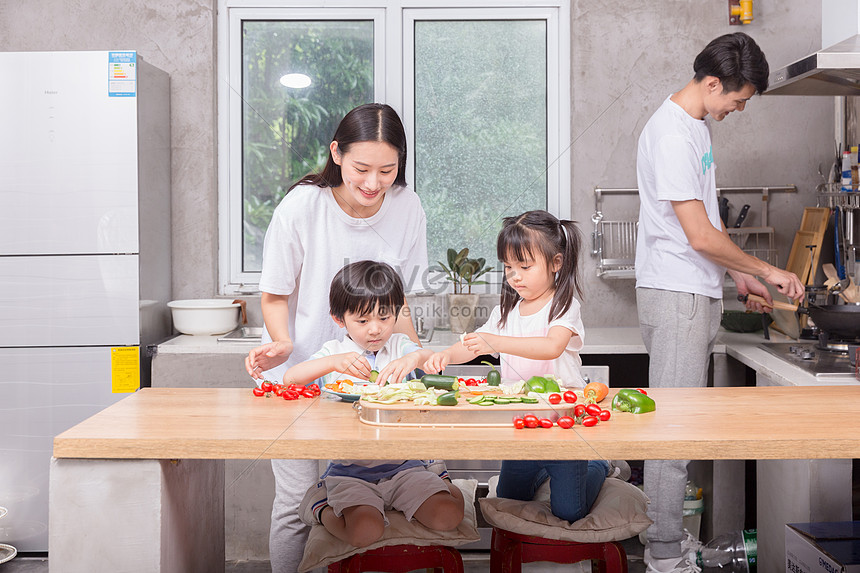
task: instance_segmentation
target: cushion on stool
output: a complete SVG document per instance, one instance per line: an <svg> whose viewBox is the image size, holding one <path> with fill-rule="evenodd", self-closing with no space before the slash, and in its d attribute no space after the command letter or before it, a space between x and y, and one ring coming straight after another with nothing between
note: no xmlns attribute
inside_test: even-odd
<svg viewBox="0 0 860 573"><path fill-rule="evenodd" d="M495 497L481 498L479 502L483 516L490 525L516 533L549 539L587 543L598 543L623 540L631 537L646 529L652 522L646 515L649 499L638 487L620 480L611 478L605 480L599 494L588 515L573 523L561 519L551 514L550 503L543 501L521 501Z"/></svg>
<svg viewBox="0 0 860 573"><path fill-rule="evenodd" d="M457 546L473 542L481 539L476 527L476 516L474 503L477 480L454 479L453 483L459 487L464 497L464 518L457 529L449 531L430 530L415 520L407 521L403 513L398 511L385 511L390 524L385 528L382 539L364 548L357 548L331 535L323 526L318 524L313 526L306 544L302 561L298 567L299 571L306 571L331 564L355 554L380 547L394 545L412 545L423 546L434 545Z"/></svg>

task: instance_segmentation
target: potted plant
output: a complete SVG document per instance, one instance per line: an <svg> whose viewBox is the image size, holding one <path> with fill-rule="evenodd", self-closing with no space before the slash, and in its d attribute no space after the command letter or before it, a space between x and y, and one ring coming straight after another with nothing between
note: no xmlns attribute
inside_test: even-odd
<svg viewBox="0 0 860 573"><path fill-rule="evenodd" d="M443 262L438 263L442 270L446 275L446 279L453 283L453 293L448 295L448 309L451 332L460 333L469 332L475 329L475 315L479 294L470 292L473 285L488 284L485 280L478 279L493 268L486 264L485 258L472 259L468 257L469 249L464 248L458 252L451 247L447 251L447 267Z"/></svg>

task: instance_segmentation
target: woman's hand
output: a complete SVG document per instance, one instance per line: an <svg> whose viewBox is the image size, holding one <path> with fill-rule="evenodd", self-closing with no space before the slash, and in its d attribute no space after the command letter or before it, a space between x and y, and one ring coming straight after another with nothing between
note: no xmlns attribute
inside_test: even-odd
<svg viewBox="0 0 860 573"><path fill-rule="evenodd" d="M291 340L283 341L271 342L255 348L251 350L245 360L246 370L252 378L262 380L263 376L262 372L266 371L278 366L286 361L293 351L293 344Z"/></svg>

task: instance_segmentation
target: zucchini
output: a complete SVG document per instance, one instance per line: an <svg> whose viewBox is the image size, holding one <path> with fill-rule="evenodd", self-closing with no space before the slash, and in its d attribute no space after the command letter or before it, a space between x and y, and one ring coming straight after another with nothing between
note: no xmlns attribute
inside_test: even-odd
<svg viewBox="0 0 860 573"><path fill-rule="evenodd" d="M437 397L437 405L442 406L457 406L459 402L456 391L452 391L441 395Z"/></svg>
<svg viewBox="0 0 860 573"><path fill-rule="evenodd" d="M457 377L451 376L427 374L421 378L421 382L428 388L436 388L454 391L458 389L459 385Z"/></svg>

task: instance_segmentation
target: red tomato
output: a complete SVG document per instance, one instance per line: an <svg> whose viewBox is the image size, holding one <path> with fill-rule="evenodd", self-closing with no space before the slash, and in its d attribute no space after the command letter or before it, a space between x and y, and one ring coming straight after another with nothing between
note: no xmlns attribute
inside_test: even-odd
<svg viewBox="0 0 860 573"><path fill-rule="evenodd" d="M566 416L562 416L556 422L559 427L566 429L572 428L575 422L572 417Z"/></svg>
<svg viewBox="0 0 860 573"><path fill-rule="evenodd" d="M600 413L601 409L597 404L589 404L585 406L585 410L588 414L592 416L596 416Z"/></svg>
<svg viewBox="0 0 860 573"><path fill-rule="evenodd" d="M562 397L560 394L556 393L551 393L548 397L548 402L551 404L558 404L562 401Z"/></svg>
<svg viewBox="0 0 860 573"><path fill-rule="evenodd" d="M586 412L586 406L582 404L577 404L574 409L574 414L576 418L583 416Z"/></svg>
<svg viewBox="0 0 860 573"><path fill-rule="evenodd" d="M588 427L594 426L598 424L598 418L590 415L591 416L586 416L582 421L582 425Z"/></svg>
<svg viewBox="0 0 860 573"><path fill-rule="evenodd" d="M253 387L252 391L255 397L260 397L264 396L265 392L262 388L258 387Z"/></svg>
<svg viewBox="0 0 860 573"><path fill-rule="evenodd" d="M637 388L637 390L643 394L647 395L647 393L644 389L640 388Z"/></svg>
<svg viewBox="0 0 860 573"><path fill-rule="evenodd" d="M523 417L524 425L528 428L537 428L539 424L538 418L532 414L527 414Z"/></svg>
<svg viewBox="0 0 860 573"><path fill-rule="evenodd" d="M565 391L563 395L563 400L568 403L574 403L577 401L577 397L574 391Z"/></svg>
<svg viewBox="0 0 860 573"><path fill-rule="evenodd" d="M299 391L304 387L301 385L293 383L292 383L285 387L292 391Z"/></svg>
<svg viewBox="0 0 860 573"><path fill-rule="evenodd" d="M314 392L311 389L307 388L303 388L299 393L303 396L309 398L314 398L315 396Z"/></svg>
<svg viewBox="0 0 860 573"><path fill-rule="evenodd" d="M468 378L465 383L469 386L473 386L478 385L478 380L474 378Z"/></svg>
<svg viewBox="0 0 860 573"><path fill-rule="evenodd" d="M552 421L550 419L546 418L541 418L539 421L541 427L544 428L550 428L554 425Z"/></svg>
<svg viewBox="0 0 860 573"><path fill-rule="evenodd" d="M514 427L517 429L522 429L525 427L525 423L523 419L524 418L514 418L513 423Z"/></svg>
<svg viewBox="0 0 860 573"><path fill-rule="evenodd" d="M273 387L273 384L269 381L263 381L260 386L260 387L264 392L268 392L272 391Z"/></svg>
<svg viewBox="0 0 860 573"><path fill-rule="evenodd" d="M295 400L299 398L299 394L293 390L285 389L282 393L282 397L286 400Z"/></svg>
<svg viewBox="0 0 860 573"><path fill-rule="evenodd" d="M282 396L285 390L285 388L281 385L275 385L273 391L276 396Z"/></svg>
<svg viewBox="0 0 860 573"><path fill-rule="evenodd" d="M597 416L600 421L607 421L611 418L611 414L610 410L601 410Z"/></svg>
<svg viewBox="0 0 860 573"><path fill-rule="evenodd" d="M321 393L321 391L318 385L314 383L307 385L307 388L313 392L315 396L319 396Z"/></svg>

